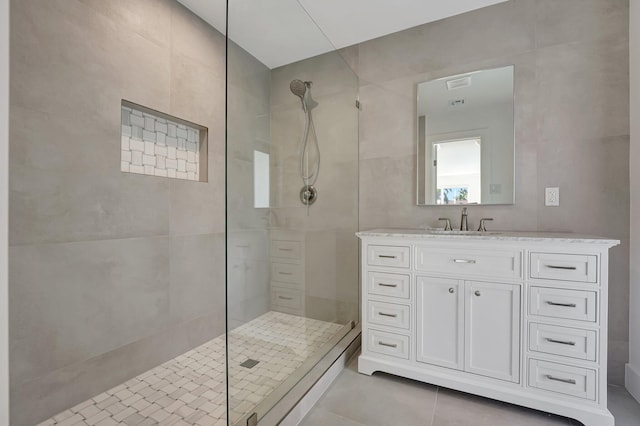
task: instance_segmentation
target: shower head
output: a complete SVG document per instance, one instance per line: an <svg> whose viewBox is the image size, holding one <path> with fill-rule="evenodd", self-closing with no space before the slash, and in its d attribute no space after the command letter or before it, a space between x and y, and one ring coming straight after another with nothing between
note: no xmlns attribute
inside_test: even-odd
<svg viewBox="0 0 640 426"><path fill-rule="evenodd" d="M290 89L292 93L300 98L302 105L302 109L306 112L310 109L314 108L318 104L311 99L310 88L313 82L309 81L302 81L294 78L290 84Z"/></svg>
<svg viewBox="0 0 640 426"><path fill-rule="evenodd" d="M308 86L308 82L304 82L300 80L296 79L294 79L290 84L290 89L293 94L299 97L303 100Z"/></svg>

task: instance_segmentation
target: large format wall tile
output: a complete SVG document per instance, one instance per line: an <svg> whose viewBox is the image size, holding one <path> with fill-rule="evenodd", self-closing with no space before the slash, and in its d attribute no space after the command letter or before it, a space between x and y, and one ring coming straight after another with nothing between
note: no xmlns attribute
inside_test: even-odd
<svg viewBox="0 0 640 426"><path fill-rule="evenodd" d="M10 287L11 323L12 386L23 383L45 373L98 355L157 332L167 325L169 308L169 241L167 237L21 246L10 248L10 281L15 284Z"/></svg>
<svg viewBox="0 0 640 426"><path fill-rule="evenodd" d="M224 35L223 35L177 1L169 1L172 7L171 20L171 45L173 53L186 56L197 61L203 66L215 71L214 77L221 79L225 79L225 52L226 48ZM198 81L202 83L206 85L206 81Z"/></svg>
<svg viewBox="0 0 640 426"><path fill-rule="evenodd" d="M270 273L268 259L269 255L268 230L270 222L270 208L254 208L254 151L272 155L270 128L270 70L234 43L230 41L228 50L227 113L227 160L228 164L227 183L228 239L227 266L228 270L227 289L227 308L228 328L233 329L269 311L270 305L269 283ZM273 168L269 177L273 184Z"/></svg>
<svg viewBox="0 0 640 426"><path fill-rule="evenodd" d="M219 315L220 325L216 331L220 334L224 332L224 326L225 296L224 287L219 285L225 278L225 240L224 233L220 234L171 237L170 282L170 304L171 314L175 321L182 322L214 312Z"/></svg>
<svg viewBox="0 0 640 426"><path fill-rule="evenodd" d="M629 0L564 0L560 1L554 0L535 0L536 6L536 25L542 30L536 32L536 47L544 47L556 44L564 44L577 41L628 38L629 20Z"/></svg>
<svg viewBox="0 0 640 426"><path fill-rule="evenodd" d="M359 95L361 103L362 113L360 119L360 159L403 157L414 154L416 150L415 143L415 136L417 127L415 110L417 97L414 90L408 90L404 93L399 93L384 84L368 84L360 87ZM413 89L413 84L405 84L409 86Z"/></svg>
<svg viewBox="0 0 640 426"><path fill-rule="evenodd" d="M355 234L358 228L358 191L359 177L358 110L357 105L359 82L353 71L360 47L353 47L340 52L332 52L274 69L271 75L270 127L271 131L271 227L280 230L291 230L297 235L304 235L304 280L305 316L343 324L358 318L358 241ZM318 191L318 197L313 205L307 207L300 202L300 191L304 183L300 175L300 158L304 135L305 115L299 98L292 94L289 86L293 79L312 81L311 94L317 105L312 111L321 159L318 177L314 185ZM313 135L309 135L308 147L313 151Z"/></svg>
<svg viewBox="0 0 640 426"><path fill-rule="evenodd" d="M121 24L130 30L152 41L161 46L169 46L171 38L171 33L165 30L171 26L171 16L165 12L172 4L172 0L140 0L135 2L131 2L127 0L111 0L107 2L100 0L77 0L117 23Z"/></svg>
<svg viewBox="0 0 640 426"><path fill-rule="evenodd" d="M536 74L538 81L538 103L542 107L538 116L540 128L539 137L544 140L554 138L569 139L599 138L611 136L625 135L629 134L629 80L628 39L620 38L604 42L579 42L538 49L537 56Z"/></svg>
<svg viewBox="0 0 640 426"><path fill-rule="evenodd" d="M119 117L115 103L124 98L164 112L169 104L170 52L167 47L160 46L126 27L109 19L76 1L60 1L44 2L28 0L12 4L12 28L17 36L11 37L11 50L12 54L11 105L67 116L72 115L79 121L84 120L100 126L105 117Z"/></svg>
<svg viewBox="0 0 640 426"><path fill-rule="evenodd" d="M122 173L119 169L120 136L117 124L113 132L106 132L68 117L38 112L33 110L12 106L10 185L11 192L10 215L10 241L11 245L162 235L169 233L169 183L168 179Z"/></svg>

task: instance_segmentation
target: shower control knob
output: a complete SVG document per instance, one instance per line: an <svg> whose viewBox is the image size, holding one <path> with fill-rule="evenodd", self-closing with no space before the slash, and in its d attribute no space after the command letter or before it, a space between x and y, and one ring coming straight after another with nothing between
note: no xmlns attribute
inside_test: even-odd
<svg viewBox="0 0 640 426"><path fill-rule="evenodd" d="M314 186L310 185L304 185L300 191L300 200L304 205L309 206L315 202L317 198L317 190Z"/></svg>

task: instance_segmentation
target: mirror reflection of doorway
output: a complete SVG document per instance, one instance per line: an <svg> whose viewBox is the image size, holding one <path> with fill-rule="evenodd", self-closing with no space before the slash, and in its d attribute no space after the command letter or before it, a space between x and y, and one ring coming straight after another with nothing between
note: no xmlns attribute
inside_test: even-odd
<svg viewBox="0 0 640 426"><path fill-rule="evenodd" d="M433 173L435 184L436 203L441 205L452 204L469 204L481 202L481 137L475 137L456 140L440 141L433 144Z"/></svg>

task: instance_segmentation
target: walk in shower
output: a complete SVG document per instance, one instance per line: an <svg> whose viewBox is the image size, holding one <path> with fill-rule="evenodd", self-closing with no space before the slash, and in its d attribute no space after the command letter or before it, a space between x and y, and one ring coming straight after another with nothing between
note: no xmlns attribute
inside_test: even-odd
<svg viewBox="0 0 640 426"><path fill-rule="evenodd" d="M26 0L11 2L10 279L11 425L245 425L250 417L262 419L333 348L358 320L358 168L358 79L349 66L347 53L334 49L297 1L282 2L276 11L270 2L233 1L228 15L219 2L188 0L118 1L80 0ZM275 41L269 36L288 23L301 31L293 38Z"/></svg>
<svg viewBox="0 0 640 426"><path fill-rule="evenodd" d="M358 78L345 59L348 53L335 50L298 1L287 2L285 9L273 14L269 4L234 2L230 3L228 29L227 198L227 233L228 273L227 277L229 424L244 425L253 414L260 420L358 321L358 244L354 235L358 227ZM280 38L277 29L287 25L300 30L295 37ZM255 158L265 158L265 162L256 162Z"/></svg>

